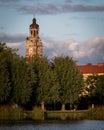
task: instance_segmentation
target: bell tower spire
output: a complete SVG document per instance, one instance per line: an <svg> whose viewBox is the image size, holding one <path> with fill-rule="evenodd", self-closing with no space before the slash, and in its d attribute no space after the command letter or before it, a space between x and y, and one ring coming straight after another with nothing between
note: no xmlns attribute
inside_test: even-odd
<svg viewBox="0 0 104 130"><path fill-rule="evenodd" d="M42 43L39 37L39 26L36 22L36 20L37 19L33 18L32 23L29 28L29 33L30 31L29 35L30 36L26 38L26 61L27 63L33 61L34 58L37 54L38 57L42 57Z"/></svg>
<svg viewBox="0 0 104 130"><path fill-rule="evenodd" d="M34 17L32 23L30 26L30 37L34 37L34 38L38 36L39 38L39 26L40 25L36 24L36 19Z"/></svg>

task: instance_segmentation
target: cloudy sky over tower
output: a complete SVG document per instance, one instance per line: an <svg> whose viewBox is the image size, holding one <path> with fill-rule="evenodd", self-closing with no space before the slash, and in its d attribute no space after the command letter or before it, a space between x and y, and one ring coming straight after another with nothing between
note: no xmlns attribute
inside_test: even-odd
<svg viewBox="0 0 104 130"><path fill-rule="evenodd" d="M25 38L30 35L29 34L29 26L32 22L32 20L35 16L40 27L40 37L43 43L43 54L46 55L50 58L59 55L67 55L71 57L76 60L78 64L82 64L91 63L95 64L99 62L104 62L104 1L102 0L0 0L0 42L6 42L8 46L12 47L19 48L19 54L25 56Z"/></svg>

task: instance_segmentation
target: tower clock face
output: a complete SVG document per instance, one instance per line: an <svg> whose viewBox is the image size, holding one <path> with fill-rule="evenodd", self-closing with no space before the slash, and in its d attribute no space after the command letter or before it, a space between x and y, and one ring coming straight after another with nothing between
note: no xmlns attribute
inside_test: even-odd
<svg viewBox="0 0 104 130"><path fill-rule="evenodd" d="M29 53L32 53L33 52L33 48L29 48Z"/></svg>

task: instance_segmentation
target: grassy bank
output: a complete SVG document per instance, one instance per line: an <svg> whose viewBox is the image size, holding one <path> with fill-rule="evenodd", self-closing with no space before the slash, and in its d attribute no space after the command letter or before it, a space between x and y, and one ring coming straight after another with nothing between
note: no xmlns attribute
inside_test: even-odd
<svg viewBox="0 0 104 130"><path fill-rule="evenodd" d="M63 111L65 112L59 111L47 111L46 114L47 119L55 119L68 120L68 119L71 120L79 120L84 119L84 113L85 115L86 111Z"/></svg>
<svg viewBox="0 0 104 130"><path fill-rule="evenodd" d="M23 109L19 108L3 107L1 107L0 110L0 120L18 120L26 118L25 117L25 113L24 115Z"/></svg>
<svg viewBox="0 0 104 130"><path fill-rule="evenodd" d="M54 119L69 120L81 120L85 119L94 120L104 120L104 107L95 107L97 108L87 110L83 110L71 111L63 111L65 112L59 111L47 111L46 114L47 119Z"/></svg>
<svg viewBox="0 0 104 130"><path fill-rule="evenodd" d="M92 119L99 120L104 120L104 106L101 107L97 107L93 109L89 109L85 114L85 118L88 119L94 120Z"/></svg>
<svg viewBox="0 0 104 130"><path fill-rule="evenodd" d="M35 107L32 111L28 111L21 109L23 108L18 108L4 107L0 107L0 120L23 120L27 119L38 120L42 120L49 119L49 120L53 119L64 120L81 120L85 119L96 120L104 120L104 107L97 107L93 109L85 110L69 111L63 111L65 112L59 111L49 111L43 112L40 107Z"/></svg>
<svg viewBox="0 0 104 130"><path fill-rule="evenodd" d="M27 111L23 109L18 107L19 108L5 107L0 107L0 120L23 120L27 119L38 120L44 120L44 112L40 109L42 108L37 107L39 108L35 107L32 111Z"/></svg>
<svg viewBox="0 0 104 130"><path fill-rule="evenodd" d="M26 119L39 120L44 120L45 118L44 113L40 107L34 107L32 111L25 111L26 115Z"/></svg>

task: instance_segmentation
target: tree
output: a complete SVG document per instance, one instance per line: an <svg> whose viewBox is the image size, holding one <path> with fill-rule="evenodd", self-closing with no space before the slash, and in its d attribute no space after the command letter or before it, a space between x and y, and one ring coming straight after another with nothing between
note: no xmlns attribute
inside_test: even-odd
<svg viewBox="0 0 104 130"><path fill-rule="evenodd" d="M18 57L14 59L13 60L11 68L12 78L11 77L12 87L12 102L14 102L20 104L24 104L30 100L32 92L32 88L34 81L32 71L29 67L25 62L25 59L23 58Z"/></svg>
<svg viewBox="0 0 104 130"><path fill-rule="evenodd" d="M78 100L80 92L81 93L83 85L83 77L82 75L76 67L76 65L74 61L73 62L72 58L66 57L60 56L62 57L55 57L53 61L54 67L54 69L56 73L58 82L59 82L59 95L60 101L62 104L62 110L65 110L65 104L68 103L72 104L77 100Z"/></svg>
<svg viewBox="0 0 104 130"><path fill-rule="evenodd" d="M86 87L88 88L86 88L88 92L90 95L95 93L96 83L98 76L99 75L92 75L88 76L88 77L85 82L86 83Z"/></svg>
<svg viewBox="0 0 104 130"><path fill-rule="evenodd" d="M98 104L101 103L99 104L104 104L104 99L103 101L104 97L104 75L99 75L96 82L96 93L95 93L98 100Z"/></svg>
<svg viewBox="0 0 104 130"><path fill-rule="evenodd" d="M41 103L42 108L43 112L45 108L44 104L52 102L56 102L54 101L58 100L58 82L56 82L55 76L53 71L47 58L48 57L45 57L41 58L35 58L34 61L34 68L35 72L37 75L37 101ZM53 94L54 92L54 96Z"/></svg>
<svg viewBox="0 0 104 130"><path fill-rule="evenodd" d="M86 88L88 92L89 99L89 103L94 104L103 104L104 102L103 103L104 93L103 95L104 87L104 75L92 75L88 77L86 81L87 85L87 88Z"/></svg>
<svg viewBox="0 0 104 130"><path fill-rule="evenodd" d="M6 43L0 43L0 53L5 51L6 49L7 51L7 48ZM0 55L1 55L2 54L0 54Z"/></svg>
<svg viewBox="0 0 104 130"><path fill-rule="evenodd" d="M92 75L88 76L88 77L85 82L85 86L86 86L85 90L87 91L89 99L90 99L89 102L89 103L94 104L95 100L94 102L95 98L94 100L96 88L96 83L98 76L96 75Z"/></svg>
<svg viewBox="0 0 104 130"><path fill-rule="evenodd" d="M24 104L30 100L32 94L32 90L35 83L35 79L34 76L35 76L32 69L31 65L27 64L26 63L24 58L16 54L17 50L18 49L12 49L8 47L7 47L5 43L1 44L0 42L0 91L1 89L0 93L1 99L0 99L2 102L7 100L8 103L14 103Z"/></svg>
<svg viewBox="0 0 104 130"><path fill-rule="evenodd" d="M4 103L7 102L9 97L10 97L10 92L11 88L9 78L9 73L8 73L6 61L0 57L0 103Z"/></svg>
<svg viewBox="0 0 104 130"><path fill-rule="evenodd" d="M14 53L14 52L15 51L10 48L6 46L6 43L0 43L0 102L3 103L7 103L8 102L8 98L10 97L11 86L10 77L8 63L10 59Z"/></svg>
<svg viewBox="0 0 104 130"><path fill-rule="evenodd" d="M47 76L49 76L45 79L47 80L46 85L49 86L48 97L48 102L46 103L55 103L59 101L59 85L58 81L56 77L56 75L54 71L54 69L53 71L51 67L49 71L47 71Z"/></svg>
<svg viewBox="0 0 104 130"><path fill-rule="evenodd" d="M27 74L27 78L29 85L29 87L30 85L32 90L31 95L29 101L26 101L28 102L24 105L29 109L33 109L31 108L37 103L36 98L37 94L36 96L37 82L37 76L34 70L34 68L32 62L31 62L27 64L27 72L26 76Z"/></svg>
<svg viewBox="0 0 104 130"><path fill-rule="evenodd" d="M1 56L4 60L5 58L7 62L8 61L12 58L16 56L19 56L15 53L19 50L17 49L13 49L9 47L6 46L6 43L0 43L0 58Z"/></svg>

